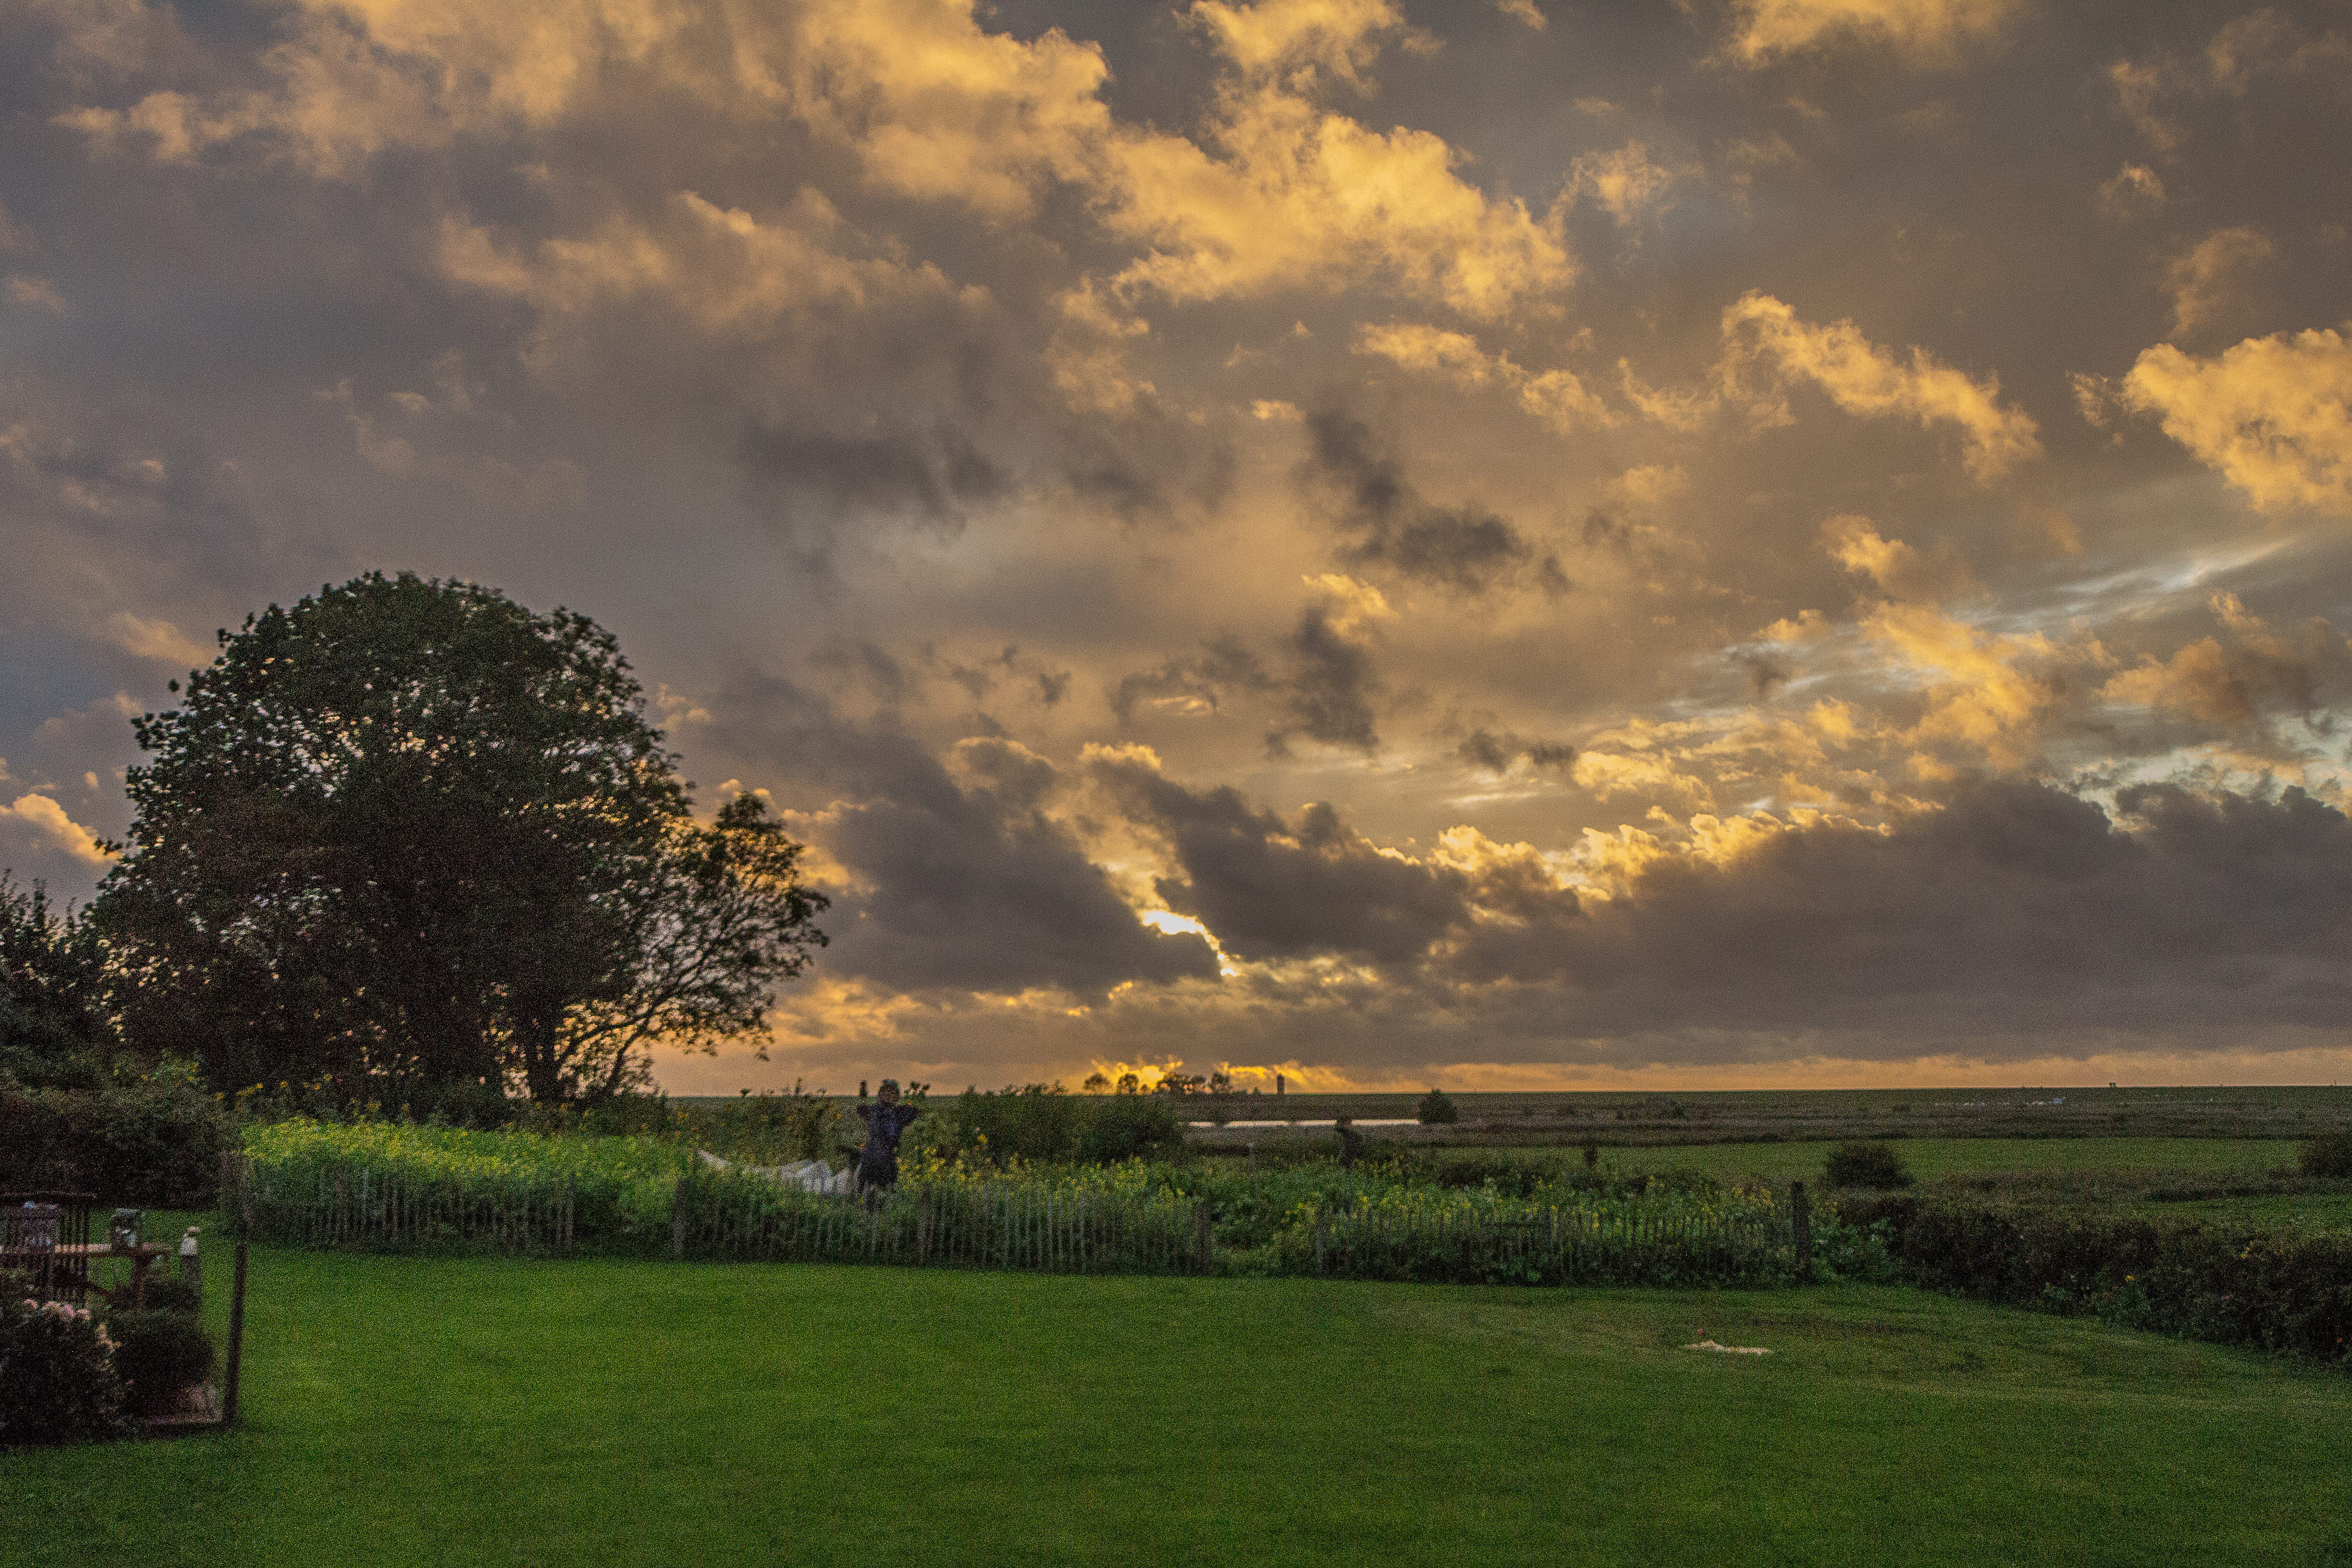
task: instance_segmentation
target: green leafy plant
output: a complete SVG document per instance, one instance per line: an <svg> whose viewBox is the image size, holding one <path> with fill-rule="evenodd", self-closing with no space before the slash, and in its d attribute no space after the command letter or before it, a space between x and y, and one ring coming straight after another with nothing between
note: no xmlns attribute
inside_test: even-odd
<svg viewBox="0 0 2352 1568"><path fill-rule="evenodd" d="M1889 1144L1878 1142L1851 1142L1838 1144L1827 1157L1823 1179L1832 1187L1887 1190L1909 1187L1915 1180L1897 1153Z"/></svg>
<svg viewBox="0 0 2352 1568"><path fill-rule="evenodd" d="M149 1417L168 1415L177 1406L182 1389L204 1382L214 1369L214 1343L193 1315L168 1309L118 1309L108 1313L105 1325L115 1344L114 1364L123 1385L127 1406L138 1415Z"/></svg>
<svg viewBox="0 0 2352 1568"><path fill-rule="evenodd" d="M2215 1342L2295 1352L2323 1360L2344 1361L2352 1334L2352 1238L2339 1234L2282 1236L2010 1208L1998 1208L1892 1194L1835 1200L1840 1223L1865 1226L1882 1236L1902 1281L1951 1293L2059 1312L2096 1315L2133 1326Z"/></svg>
<svg viewBox="0 0 2352 1568"><path fill-rule="evenodd" d="M1169 1158L1182 1149L1182 1131L1174 1108L1164 1100L1130 1096L1107 1097L1094 1103L1078 1136L1076 1156L1080 1162L1092 1164L1107 1164L1131 1160Z"/></svg>
<svg viewBox="0 0 2352 1568"><path fill-rule="evenodd" d="M124 1410L124 1388L115 1368L112 1340L89 1310L59 1302L38 1302L11 1294L0 1300L0 1448L100 1439L122 1435L131 1425Z"/></svg>
<svg viewBox="0 0 2352 1568"><path fill-rule="evenodd" d="M218 1103L194 1085L192 1063L166 1060L131 1082L109 1082L97 1089L19 1087L0 1074L0 1188L70 1188L105 1192L112 1201L190 1207L208 1201L216 1180L219 1154L230 1138L227 1121Z"/></svg>

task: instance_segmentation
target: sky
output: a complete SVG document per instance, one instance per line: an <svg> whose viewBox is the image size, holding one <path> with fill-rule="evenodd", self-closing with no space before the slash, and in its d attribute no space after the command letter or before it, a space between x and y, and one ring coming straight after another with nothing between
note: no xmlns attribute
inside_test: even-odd
<svg viewBox="0 0 2352 1568"><path fill-rule="evenodd" d="M2352 686L2352 7L1979 0L1275 0L1075 5L1035 0L0 0L0 865L86 900L125 826L135 718L250 614L373 569L481 583L615 633L705 812L760 791L808 844L832 944L781 996L765 1052L661 1058L662 1085L689 1094L893 1076L954 1088L1223 1067L1244 1087L1524 1089L2341 1081L2352 1077L2352 828L2345 818Z"/></svg>

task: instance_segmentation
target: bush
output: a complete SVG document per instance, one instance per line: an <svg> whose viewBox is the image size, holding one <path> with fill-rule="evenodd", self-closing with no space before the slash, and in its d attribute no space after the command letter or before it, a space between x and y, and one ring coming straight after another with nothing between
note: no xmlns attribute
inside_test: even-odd
<svg viewBox="0 0 2352 1568"><path fill-rule="evenodd" d="M2316 1137L2305 1142L2299 1152L2298 1163L2303 1175L2322 1178L2352 1178L2352 1132L2338 1132Z"/></svg>
<svg viewBox="0 0 2352 1568"><path fill-rule="evenodd" d="M1909 1187L1914 1179L1895 1150L1886 1143L1876 1142L1850 1142L1838 1145L1828 1156L1823 1175L1828 1186L1887 1190Z"/></svg>
<svg viewBox="0 0 2352 1568"><path fill-rule="evenodd" d="M0 1301L0 1447L97 1439L121 1435L131 1426L124 1415L124 1389L115 1368L110 1335L86 1310L58 1302L39 1303L12 1295Z"/></svg>
<svg viewBox="0 0 2352 1568"><path fill-rule="evenodd" d="M1895 1195L1839 1200L1834 1208L1841 1224L1865 1227L1882 1237L1904 1282L1990 1300L2067 1313L2095 1315L2122 1326L2168 1332L2211 1342L2298 1352L2325 1360L2344 1361L2352 1339L2352 1238L2338 1235L2274 1237L2213 1230L2193 1225L2168 1228L2140 1219L2087 1220L2067 1215L1959 1205Z"/></svg>
<svg viewBox="0 0 2352 1568"><path fill-rule="evenodd" d="M1168 1100L1135 1096L1108 1097L1095 1103L1080 1131L1075 1154L1083 1163L1108 1164L1132 1159L1163 1159L1178 1153L1183 1146L1182 1130L1174 1106Z"/></svg>
<svg viewBox="0 0 2352 1568"><path fill-rule="evenodd" d="M142 1417L166 1415L177 1407L182 1389L205 1382L213 1370L215 1348L194 1316L174 1310L150 1308L115 1310L107 1314L106 1326L115 1342L114 1367L122 1383L127 1405Z"/></svg>
<svg viewBox="0 0 2352 1568"><path fill-rule="evenodd" d="M89 1090L22 1088L0 1077L0 1189L63 1189L98 1192L112 1202L163 1207L198 1207L209 1203L217 1179L219 1154L229 1143L228 1123L215 1101L196 1086L192 1067L168 1062L138 1082Z"/></svg>
<svg viewBox="0 0 2352 1568"><path fill-rule="evenodd" d="M1000 1165L1013 1157L1034 1163L1058 1163L1072 1160L1081 1141L1080 1124L1086 1107L1073 1096L1042 1084L989 1093L968 1089L953 1102L951 1117L957 1151Z"/></svg>
<svg viewBox="0 0 2352 1568"><path fill-rule="evenodd" d="M1458 1111L1451 1099L1439 1089L1433 1087L1421 1100L1418 1110L1418 1121L1425 1125L1453 1124L1458 1121Z"/></svg>
<svg viewBox="0 0 2352 1568"><path fill-rule="evenodd" d="M184 1280L170 1275L158 1275L148 1279L143 1286L143 1306L152 1310L169 1311L193 1318L199 1312L200 1300L197 1289Z"/></svg>

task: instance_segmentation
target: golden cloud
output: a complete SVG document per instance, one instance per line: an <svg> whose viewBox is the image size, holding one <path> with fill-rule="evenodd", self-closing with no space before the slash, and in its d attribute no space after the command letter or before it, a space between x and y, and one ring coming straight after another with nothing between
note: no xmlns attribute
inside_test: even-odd
<svg viewBox="0 0 2352 1568"><path fill-rule="evenodd" d="M1923 64L1948 58L1962 44L1995 38L2021 7L2021 0L1738 0L1726 53L1736 62L1753 68L1783 55L1818 48L1831 42L1859 39L1883 43Z"/></svg>
<svg viewBox="0 0 2352 1568"><path fill-rule="evenodd" d="M1924 427L1955 426L1962 436L1965 467L1979 483L1989 483L2041 452L2036 425L2022 410L2000 404L1998 378L1973 379L1915 346L1905 360L1870 342L1849 320L1818 327L1800 320L1791 307L1771 296L1752 290L1726 310L1721 322L1727 351L1717 374L1727 398L1748 402L1752 416L1770 424L1791 418L1777 387L1790 381L1807 381L1824 390L1841 410L1860 416L1906 419ZM1751 369L1767 377L1762 389L1748 385Z"/></svg>
<svg viewBox="0 0 2352 1568"><path fill-rule="evenodd" d="M186 635L169 620L143 618L127 611L115 613L106 623L107 640L134 657L196 668L209 665L215 651Z"/></svg>
<svg viewBox="0 0 2352 1568"><path fill-rule="evenodd" d="M1394 323L1359 328L1353 352L1388 359L1404 369L1440 376L1474 390L1497 382L1513 389L1523 410L1561 434L1581 427L1608 427L1621 423L1618 416L1571 371L1558 368L1535 374L1513 363L1507 354L1486 355L1471 335L1418 323Z"/></svg>
<svg viewBox="0 0 2352 1568"><path fill-rule="evenodd" d="M2259 617L2249 615L2234 595L2215 595L2211 605L2231 637L2228 647L2211 635L2179 648L2168 659L2150 661L2113 677L2098 693L2103 700L2170 710L2210 724L2234 724L2251 718L2265 701L2299 709L2309 707L2321 667L2343 662L2345 645L2322 620L2308 623L2298 644L2277 635Z"/></svg>
<svg viewBox="0 0 2352 1568"><path fill-rule="evenodd" d="M1675 175L1651 161L1643 143L1634 140L1617 151L1582 155L1572 163L1565 194L1573 198L1589 196L1622 227L1631 227L1661 205L1661 198Z"/></svg>
<svg viewBox="0 0 2352 1568"><path fill-rule="evenodd" d="M2352 341L2335 329L2247 339L2210 359L2196 358L2168 343L2144 350L2121 384L2119 397L2129 409L2157 415L2165 432L2246 494L2258 510L2273 512L2300 506L2352 517Z"/></svg>
<svg viewBox="0 0 2352 1568"><path fill-rule="evenodd" d="M2249 226L2215 230L2168 266L2166 283L2174 301L2174 331L2188 333L2213 321L2229 304L2240 276L2252 266L2273 256L2273 246L2267 237Z"/></svg>
<svg viewBox="0 0 2352 1568"><path fill-rule="evenodd" d="M110 866L112 857L98 847L97 835L71 820L62 806L47 795L33 793L20 796L10 805L0 807L0 824L12 823L29 832L36 843L45 843L92 868Z"/></svg>

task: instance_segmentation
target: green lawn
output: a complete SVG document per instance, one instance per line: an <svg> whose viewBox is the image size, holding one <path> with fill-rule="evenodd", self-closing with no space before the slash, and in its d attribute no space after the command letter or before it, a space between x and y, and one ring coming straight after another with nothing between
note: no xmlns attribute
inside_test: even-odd
<svg viewBox="0 0 2352 1568"><path fill-rule="evenodd" d="M890 1269L386 1258L257 1250L249 1309L245 1429L223 1437L0 1456L0 1560L13 1564L808 1563L2352 1563L2352 1376L2254 1355L1899 1291L1848 1287L1773 1293L1540 1291L1233 1279L1097 1279ZM1677 1348L1701 1337L1771 1348L1771 1357L1721 1357Z"/></svg>

